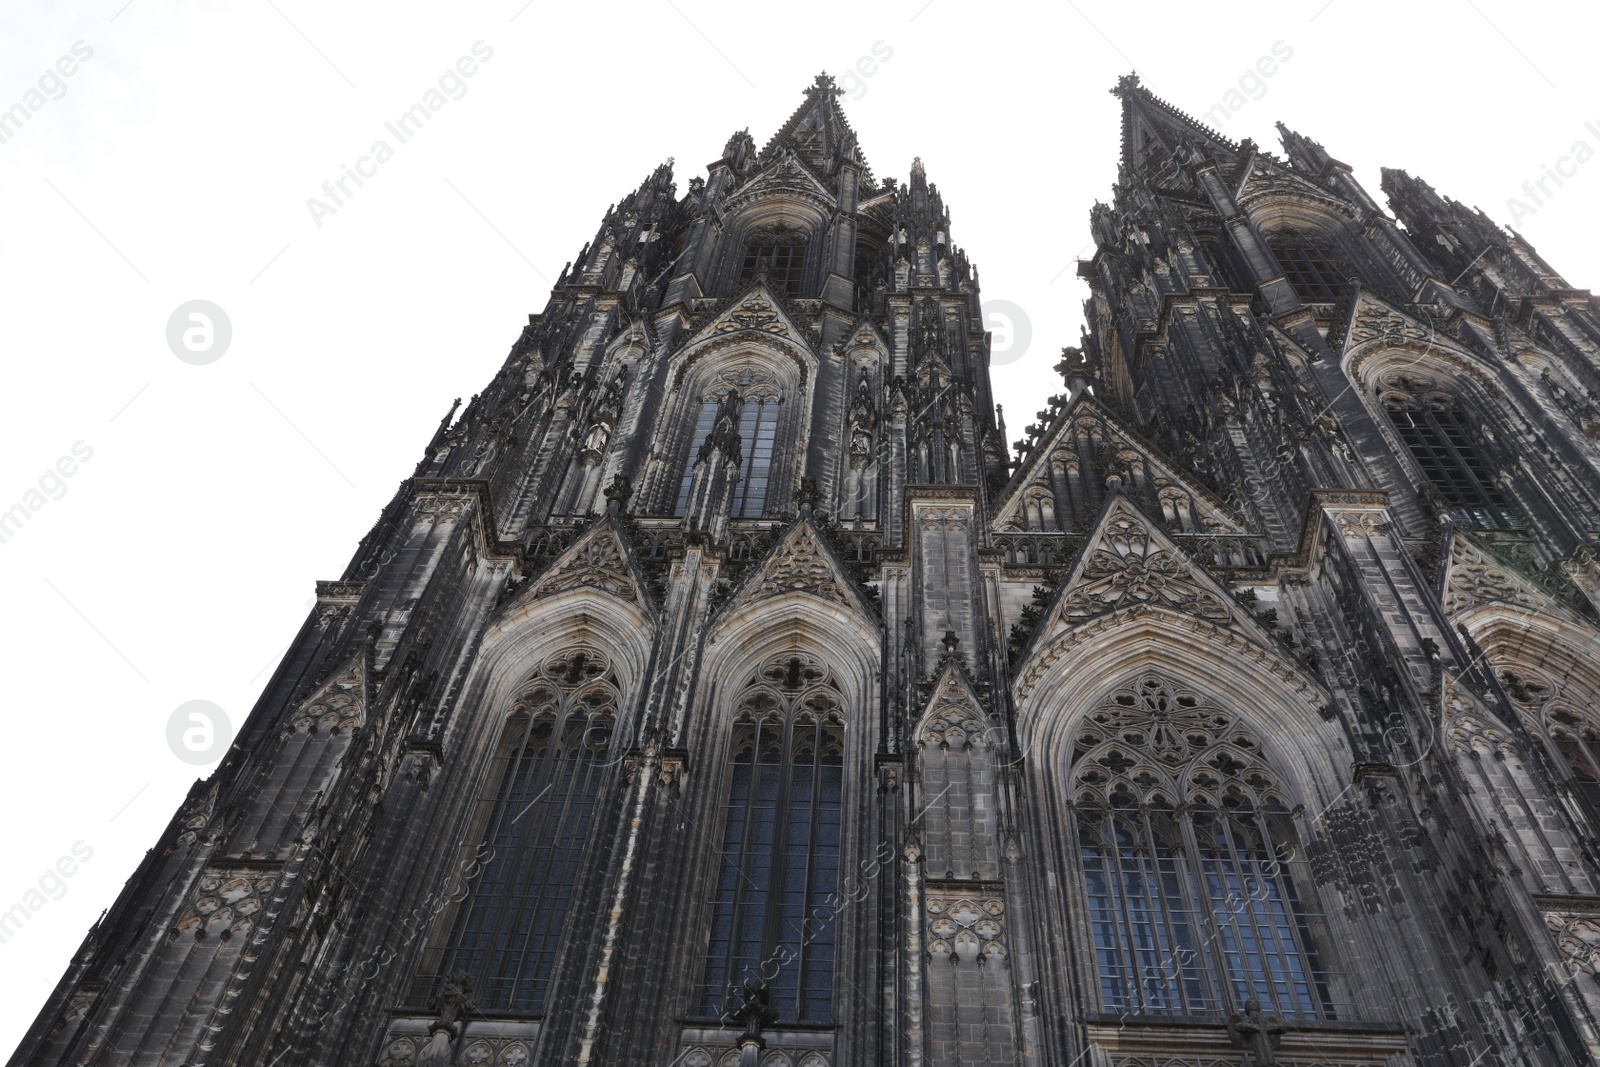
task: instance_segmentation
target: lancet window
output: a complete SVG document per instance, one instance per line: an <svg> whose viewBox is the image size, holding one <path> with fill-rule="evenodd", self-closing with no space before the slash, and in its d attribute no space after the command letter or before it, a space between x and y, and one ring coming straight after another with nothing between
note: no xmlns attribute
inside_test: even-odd
<svg viewBox="0 0 1600 1067"><path fill-rule="evenodd" d="M1524 668L1502 671L1501 676L1507 691L1524 711L1530 724L1543 734L1549 747L1557 756L1570 774L1572 784L1587 803L1596 819L1600 821L1600 717L1590 700L1583 699L1583 693L1573 694L1544 675Z"/></svg>
<svg viewBox="0 0 1600 1067"><path fill-rule="evenodd" d="M765 663L739 697L734 715L720 865L711 906L711 931L700 1001L701 1014L715 1017L738 1005L745 982L765 981L780 1022L827 1022L831 1019L835 954L834 914L840 862L844 740L841 691L825 666L805 655L785 655Z"/></svg>
<svg viewBox="0 0 1600 1067"><path fill-rule="evenodd" d="M520 692L507 722L505 737L479 802L478 822L483 828L478 858L481 869L455 919L446 953L430 955L441 965L431 979L463 971L471 978L475 1009L486 1014L538 1015L545 1010L559 943L578 879L611 751L619 701L616 680L603 653L590 647L573 647L551 656Z"/></svg>
<svg viewBox="0 0 1600 1067"><path fill-rule="evenodd" d="M716 450L737 465L739 473L729 514L736 518L758 518L764 513L769 486L782 397L776 383L764 372L750 366L724 372L703 396L680 483L674 514L681 516L686 511L697 464Z"/></svg>
<svg viewBox="0 0 1600 1067"><path fill-rule="evenodd" d="M1080 725L1073 741L1072 800L1101 1007L1106 1011L1156 1015L1230 1015L1256 999L1264 1012L1292 1020L1331 1017L1334 1011L1311 933L1316 918L1305 906L1298 887L1307 884L1285 797L1261 754L1261 746L1237 716L1164 677L1147 675L1115 693Z"/></svg>
<svg viewBox="0 0 1600 1067"><path fill-rule="evenodd" d="M1506 491L1498 484L1476 441L1465 413L1454 396L1437 388L1432 380L1417 374L1398 373L1384 380L1382 400L1391 422L1422 471L1425 481L1439 492L1449 505L1464 512L1470 521L1480 528L1511 530L1523 528L1521 513Z"/></svg>
<svg viewBox="0 0 1600 1067"><path fill-rule="evenodd" d="M1298 233L1285 233L1269 237L1267 241L1286 277L1303 303L1331 303L1336 301L1349 271L1337 262L1324 240L1314 235Z"/></svg>
<svg viewBox="0 0 1600 1067"><path fill-rule="evenodd" d="M753 233L747 244L741 272L741 285L748 285L763 273L772 287L790 296L800 295L806 247L804 237L796 231L775 229Z"/></svg>

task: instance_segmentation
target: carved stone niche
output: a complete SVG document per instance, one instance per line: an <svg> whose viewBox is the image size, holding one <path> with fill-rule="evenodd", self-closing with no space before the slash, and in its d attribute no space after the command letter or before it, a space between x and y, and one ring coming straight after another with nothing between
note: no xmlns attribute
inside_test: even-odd
<svg viewBox="0 0 1600 1067"><path fill-rule="evenodd" d="M1227 1023L1221 1019L1203 1022L1192 1018L1108 1015L1090 1017L1087 1030L1092 1049L1090 1061L1100 1067L1240 1067L1241 1053L1230 1040ZM1277 1067L1409 1067L1413 1063L1402 1026L1368 1023L1294 1020L1274 1052Z"/></svg>
<svg viewBox="0 0 1600 1067"><path fill-rule="evenodd" d="M475 1021L468 1019L461 1027L462 1032L453 1044L453 1067L526 1067L531 1063L540 1028L539 1022ZM392 1018L376 1062L376 1067L418 1067L430 1040L429 1029L434 1020L431 1015Z"/></svg>

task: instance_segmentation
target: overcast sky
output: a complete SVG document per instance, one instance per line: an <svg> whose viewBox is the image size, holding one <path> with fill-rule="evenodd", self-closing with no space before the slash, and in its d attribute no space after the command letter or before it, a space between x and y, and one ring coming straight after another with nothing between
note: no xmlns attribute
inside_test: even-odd
<svg viewBox="0 0 1600 1067"><path fill-rule="evenodd" d="M31 518L0 546L9 759L0 787L7 825L0 912L22 902L31 918L0 945L0 1054L15 1045L97 914L109 904L197 776L210 772L173 755L167 725L180 704L209 700L238 727L306 613L316 578L336 578L455 397L479 391L611 203L672 155L681 193L739 128L765 143L818 71L857 71L843 103L875 174L903 179L919 154L953 214L953 236L979 267L984 298L1024 309L1032 340L994 375L1013 441L1060 383L1050 367L1080 332L1089 209L1116 177L1120 112L1108 89L1130 68L1171 104L1276 151L1276 119L1320 141L1378 197L1379 166L1402 167L1506 223L1522 198L1518 228L1574 286L1600 283L1594 220L1600 165L1600 77L1592 6L1483 0L1422 4L1305 0L1217 5L1099 2L968 6L949 0L793 5L676 0L595 5L516 1L354 8L285 0L182 4L158 0L87 0L78 4L8 3L0 17L0 113L20 103L27 118L0 127L0 350L4 355L0 511L22 502ZM232 328L226 351L205 366L179 360L168 342L168 319L193 299L220 306ZM384 139L394 150L333 212L314 218L306 203ZM400 145L384 126L438 88L444 101L422 131ZM1589 152L1537 201L1522 191L1582 141ZM81 841L71 876L46 876Z"/></svg>

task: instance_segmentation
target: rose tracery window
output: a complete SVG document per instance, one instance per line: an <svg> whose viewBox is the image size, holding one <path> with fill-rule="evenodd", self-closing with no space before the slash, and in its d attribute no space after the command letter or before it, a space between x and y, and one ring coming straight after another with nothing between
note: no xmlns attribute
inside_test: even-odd
<svg viewBox="0 0 1600 1067"><path fill-rule="evenodd" d="M446 951L428 953L436 967L420 981L419 999L426 1003L441 976L463 971L471 977L475 1009L490 1014L539 1015L545 1008L558 950L602 786L618 710L617 682L602 652L581 646L552 655L521 691L507 721L502 747L479 802L484 868L456 916Z"/></svg>
<svg viewBox="0 0 1600 1067"><path fill-rule="evenodd" d="M1284 1019L1332 1017L1332 1002L1310 933L1314 916L1303 907L1293 872L1302 865L1287 805L1260 752L1260 744L1235 716L1162 678L1146 675L1088 716L1075 735L1072 773L1074 810L1100 996L1104 1010L1153 1015L1229 1015L1253 999Z"/></svg>
<svg viewBox="0 0 1600 1067"><path fill-rule="evenodd" d="M712 903L711 933L700 1000L700 1014L712 1017L739 1003L739 991L748 979L767 981L779 1021L824 1023L831 1019L835 941L833 914L840 859L844 733L841 692L826 668L808 656L787 655L764 664L741 695L735 710L720 869Z"/></svg>
<svg viewBox="0 0 1600 1067"><path fill-rule="evenodd" d="M1468 421L1455 397L1438 389L1432 379L1406 372L1388 375L1381 383L1383 406L1406 447L1421 468L1426 483L1438 490L1448 504L1465 512L1472 523L1482 528L1514 530L1523 528L1519 509L1495 478L1483 456Z"/></svg>

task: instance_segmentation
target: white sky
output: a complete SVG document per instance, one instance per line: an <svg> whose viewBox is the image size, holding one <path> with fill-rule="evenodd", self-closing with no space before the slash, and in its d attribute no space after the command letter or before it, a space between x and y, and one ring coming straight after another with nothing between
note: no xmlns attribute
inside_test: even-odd
<svg viewBox="0 0 1600 1067"><path fill-rule="evenodd" d="M790 7L705 0L561 6L547 0L333 7L294 0L193 3L95 0L79 4L11 3L0 17L0 111L19 101L80 40L94 53L0 150L0 344L5 370L0 512L17 502L79 440L94 454L0 551L10 761L0 789L7 830L0 913L19 902L80 839L94 854L0 951L0 1053L15 1045L97 914L110 903L199 773L168 750L167 721L180 703L211 700L239 725L305 614L315 578L336 578L450 404L481 389L607 208L670 155L682 190L740 127L764 144L819 69L840 74L880 43L893 53L844 105L876 174L904 179L918 154L952 210L954 236L980 268L984 297L1019 304L1032 320L1031 349L994 375L1013 441L1060 382L1049 368L1079 334L1089 205L1108 196L1118 163L1119 103L1106 90L1132 67L1156 93L1192 115L1208 111L1279 40L1294 53L1220 129L1276 149L1275 119L1319 140L1378 196L1378 167L1399 166L1508 222L1507 199L1581 139L1600 150L1600 80L1592 6L1482 0L1421 4L1310 0L1214 5L1103 2L966 6L950 0L810 4L804 22L771 22ZM494 57L319 230L304 205L415 102L480 39ZM1594 216L1600 160L1592 160L1518 227L1574 286L1600 283ZM232 320L232 347L210 366L180 363L164 341L168 316L192 298L216 302Z"/></svg>

